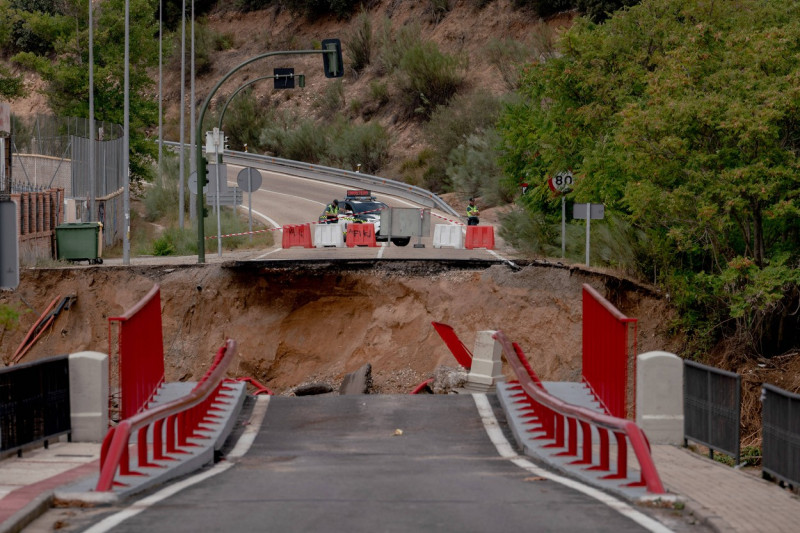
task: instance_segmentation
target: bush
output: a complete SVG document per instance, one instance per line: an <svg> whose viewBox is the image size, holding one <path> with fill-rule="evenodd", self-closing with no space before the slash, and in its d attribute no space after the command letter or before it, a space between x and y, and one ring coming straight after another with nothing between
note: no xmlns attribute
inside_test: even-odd
<svg viewBox="0 0 800 533"><path fill-rule="evenodd" d="M519 69L524 63L529 62L533 53L526 45L513 39L492 39L486 45L486 58L492 66L496 68L502 77L508 89L513 91L519 88Z"/></svg>
<svg viewBox="0 0 800 533"><path fill-rule="evenodd" d="M425 173L424 184L436 192L451 190L452 186L447 170L451 163L451 153L470 136L476 133L488 131L492 129L504 104L503 100L487 93L480 92L467 95L457 95L448 106L437 107L422 133L433 152L428 160L429 169Z"/></svg>
<svg viewBox="0 0 800 533"><path fill-rule="evenodd" d="M427 120L437 106L446 105L456 94L464 82L466 67L466 59L452 56L440 52L436 44L432 42L419 42L405 51L400 62L401 74L399 78L398 87L403 98L403 105L408 116L418 115Z"/></svg>
<svg viewBox="0 0 800 533"><path fill-rule="evenodd" d="M433 24L437 24L449 13L451 9L450 0L429 0L429 4L427 9L431 16L431 21Z"/></svg>
<svg viewBox="0 0 800 533"><path fill-rule="evenodd" d="M175 249L171 241L167 238L162 236L162 237L154 241L153 246L153 256L166 256L175 254Z"/></svg>
<svg viewBox="0 0 800 533"><path fill-rule="evenodd" d="M344 90L341 78L326 84L325 88L320 96L314 102L314 106L318 111L320 117L329 119L336 115L344 106Z"/></svg>
<svg viewBox="0 0 800 533"><path fill-rule="evenodd" d="M374 122L363 125L353 125L342 121L336 126L330 136L332 140L329 148L330 152L326 164L344 169L355 168L360 164L362 172L369 173L374 173L381 169L388 159L389 143L389 135L383 127Z"/></svg>
<svg viewBox="0 0 800 533"><path fill-rule="evenodd" d="M377 56L378 69L380 74L390 74L400 67L401 62L407 50L417 45L421 44L420 27L417 23L410 24L400 27L395 33L392 29L391 20L385 18L377 39L379 44L379 48Z"/></svg>
<svg viewBox="0 0 800 533"><path fill-rule="evenodd" d="M314 163L319 163L327 155L327 142L324 134L316 123L310 120L301 120L295 121L287 118L285 124L277 124L262 130L259 138L261 146L278 157Z"/></svg>
<svg viewBox="0 0 800 533"><path fill-rule="evenodd" d="M254 148L258 147L260 135L263 129L271 123L271 111L257 101L250 87L233 96L223 116L222 129L228 139L230 148L236 150L244 150L244 144ZM217 115L213 120L214 125L220 123ZM267 84L267 79L262 82Z"/></svg>
<svg viewBox="0 0 800 533"><path fill-rule="evenodd" d="M386 105L390 101L388 87L386 83L374 80L369 84L369 93L371 98L380 106Z"/></svg>
<svg viewBox="0 0 800 533"><path fill-rule="evenodd" d="M347 38L347 44L345 47L345 51L350 60L350 66L356 73L360 73L371 63L374 41L371 22L368 13L362 9L355 21L354 28Z"/></svg>
<svg viewBox="0 0 800 533"><path fill-rule="evenodd" d="M448 160L447 175L450 179L453 189L461 193L465 196L480 196L484 205L493 206L508 203L513 199L514 191L508 190L508 186L503 183L501 170L496 159L496 148L500 138L498 133L493 129L488 131L471 134L464 142L451 152Z"/></svg>

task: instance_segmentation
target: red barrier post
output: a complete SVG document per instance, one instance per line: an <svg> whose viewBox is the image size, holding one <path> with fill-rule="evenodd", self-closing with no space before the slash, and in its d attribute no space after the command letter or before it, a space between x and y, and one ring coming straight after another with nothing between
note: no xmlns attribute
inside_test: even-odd
<svg viewBox="0 0 800 533"><path fill-rule="evenodd" d="M465 249L484 248L489 250L494 249L494 226L467 226L466 230L465 245Z"/></svg>
<svg viewBox="0 0 800 533"><path fill-rule="evenodd" d="M588 284L583 284L583 313L582 378L609 415L622 418L627 418L629 371L628 329L631 323L636 324L637 320L625 316ZM635 362L635 337L634 340L634 352L632 356Z"/></svg>
<svg viewBox="0 0 800 533"><path fill-rule="evenodd" d="M313 248L312 244L311 233L309 224L298 224L294 225L283 225L282 248L286 249L295 246L301 246L305 248Z"/></svg>
<svg viewBox="0 0 800 533"><path fill-rule="evenodd" d="M370 223L352 223L347 226L346 245L349 247L362 246L375 247L377 246L376 237L374 229L374 224Z"/></svg>
<svg viewBox="0 0 800 533"><path fill-rule="evenodd" d="M160 297L160 286L156 285L136 305L122 316L109 318L109 329L112 322L118 322L118 350L119 358L118 365L120 396L120 407L121 419L126 419L141 411L154 396L164 380L164 363ZM113 353L110 345L108 353Z"/></svg>

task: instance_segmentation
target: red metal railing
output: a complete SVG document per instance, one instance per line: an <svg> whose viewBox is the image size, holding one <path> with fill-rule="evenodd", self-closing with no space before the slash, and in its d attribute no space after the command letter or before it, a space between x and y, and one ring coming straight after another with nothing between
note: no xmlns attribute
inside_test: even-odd
<svg viewBox="0 0 800 533"><path fill-rule="evenodd" d="M635 366L636 348L636 331L637 319L626 317L588 284L583 284L583 316L582 329L583 339L582 362L582 378L594 395L610 415L623 418L627 417L628 396L629 356L628 334L629 324L634 323L633 350L632 359Z"/></svg>
<svg viewBox="0 0 800 533"><path fill-rule="evenodd" d="M113 322L118 322L118 380L120 397L120 419L129 418L141 410L152 399L165 378L162 328L159 285L155 285L146 296L139 301L136 305L122 316L109 318L109 354L113 353L111 342L112 337L111 328Z"/></svg>
<svg viewBox="0 0 800 533"><path fill-rule="evenodd" d="M432 322L432 325L450 350L460 365L468 370L471 368L473 356L456 334L451 326L437 322Z"/></svg>
<svg viewBox="0 0 800 533"><path fill-rule="evenodd" d="M629 444L635 454L641 470L641 479L628 486L645 486L651 494L665 494L664 488L650 454L649 444L644 433L634 422L621 418L600 414L589 409L568 404L549 394L530 376L526 358L518 346L512 344L500 330L493 336L501 345L507 360L518 378L518 382L512 382L519 392L513 396L518 403L527 403L531 410L529 422L536 425L529 432L541 432L536 438L555 441L547 447L567 449L558 455L575 457L573 464L586 465L587 469L610 472L604 479L628 479L627 450ZM616 472L611 472L611 447L609 443L609 434L613 435L617 444ZM597 465L593 456L592 427L598 431L599 445ZM579 437L581 441L581 453L579 458Z"/></svg>
<svg viewBox="0 0 800 533"><path fill-rule="evenodd" d="M212 404L224 395L224 379L227 369L235 354L236 348L235 341L229 339L223 347L219 349L210 368L189 394L181 398L144 411L121 421L118 426L109 430L101 446L100 469L100 476L95 490L99 492L112 490L116 475L136 475L141 473L131 470L130 459L130 441L133 434L137 431L136 452L139 468L160 466L155 461L173 460L172 454L187 453L179 448L196 445L189 442L189 438L211 438L199 432L202 424L206 419L214 416ZM152 462L148 456L147 432L152 426Z"/></svg>

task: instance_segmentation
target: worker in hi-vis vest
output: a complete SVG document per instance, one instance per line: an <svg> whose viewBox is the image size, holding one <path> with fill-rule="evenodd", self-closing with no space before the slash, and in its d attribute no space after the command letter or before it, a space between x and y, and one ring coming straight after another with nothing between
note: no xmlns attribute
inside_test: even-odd
<svg viewBox="0 0 800 533"><path fill-rule="evenodd" d="M332 203L327 206L325 213L326 223L331 224L338 222L338 215L339 213L338 200L334 199Z"/></svg>
<svg viewBox="0 0 800 533"><path fill-rule="evenodd" d="M479 211L475 203L474 198L470 198L469 203L466 210L468 219L468 225L479 225Z"/></svg>

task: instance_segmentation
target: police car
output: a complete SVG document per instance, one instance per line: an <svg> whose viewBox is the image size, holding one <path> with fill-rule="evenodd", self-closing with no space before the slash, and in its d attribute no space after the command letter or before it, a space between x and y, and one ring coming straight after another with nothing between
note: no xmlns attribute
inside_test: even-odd
<svg viewBox="0 0 800 533"><path fill-rule="evenodd" d="M349 223L373 223L377 241L386 241L388 237L380 235L380 223L381 211L390 208L384 203L379 201L371 193L371 191L365 189L347 190L344 200L339 202L339 220L344 222L344 232ZM398 246L406 246L410 241L410 237L394 237L391 242ZM320 218L320 222L324 222L326 217L324 211Z"/></svg>

